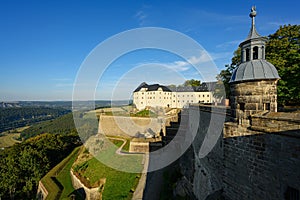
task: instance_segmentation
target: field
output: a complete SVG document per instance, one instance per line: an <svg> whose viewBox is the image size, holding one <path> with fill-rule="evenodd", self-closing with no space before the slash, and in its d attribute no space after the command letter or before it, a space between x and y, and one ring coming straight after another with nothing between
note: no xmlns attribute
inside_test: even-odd
<svg viewBox="0 0 300 200"><path fill-rule="evenodd" d="M15 139L20 138L20 132L30 127L26 126L21 128L20 128L9 131L6 131L0 134L0 148L5 148L13 145L17 143L20 143L20 141Z"/></svg>

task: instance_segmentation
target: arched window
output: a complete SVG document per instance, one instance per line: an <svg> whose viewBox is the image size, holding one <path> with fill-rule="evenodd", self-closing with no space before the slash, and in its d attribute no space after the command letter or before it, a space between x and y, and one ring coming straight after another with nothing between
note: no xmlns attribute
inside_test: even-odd
<svg viewBox="0 0 300 200"><path fill-rule="evenodd" d="M253 48L253 60L256 59L258 59L258 47L256 46L254 47Z"/></svg>
<svg viewBox="0 0 300 200"><path fill-rule="evenodd" d="M246 61L250 61L250 49L246 49Z"/></svg>

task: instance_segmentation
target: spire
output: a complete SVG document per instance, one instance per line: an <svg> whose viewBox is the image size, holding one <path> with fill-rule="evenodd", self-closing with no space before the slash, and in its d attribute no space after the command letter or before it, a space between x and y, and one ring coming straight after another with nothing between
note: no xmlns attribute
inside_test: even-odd
<svg viewBox="0 0 300 200"><path fill-rule="evenodd" d="M255 18L257 14L256 9L256 7L254 6L252 6L250 15L249 15L252 19L252 24L251 29L249 33L247 38L245 39L247 40L249 39L261 37L256 30L255 23Z"/></svg>

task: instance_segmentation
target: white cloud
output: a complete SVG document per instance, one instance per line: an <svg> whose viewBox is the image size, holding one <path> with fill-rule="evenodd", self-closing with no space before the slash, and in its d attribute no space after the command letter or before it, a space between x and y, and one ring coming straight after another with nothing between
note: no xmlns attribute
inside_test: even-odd
<svg viewBox="0 0 300 200"><path fill-rule="evenodd" d="M137 12L134 17L138 20L140 26L144 26L146 21L147 15L143 10L141 10Z"/></svg>
<svg viewBox="0 0 300 200"><path fill-rule="evenodd" d="M202 63L208 62L212 60L210 56L205 51L201 51L199 56L193 56L188 59L185 61L175 61L171 63L158 63L165 67L173 70L179 72L183 72L188 70L194 67L192 66L195 65Z"/></svg>

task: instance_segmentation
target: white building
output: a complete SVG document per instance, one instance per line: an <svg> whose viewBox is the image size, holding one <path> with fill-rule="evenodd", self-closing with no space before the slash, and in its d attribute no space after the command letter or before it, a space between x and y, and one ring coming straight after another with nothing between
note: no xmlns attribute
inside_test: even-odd
<svg viewBox="0 0 300 200"><path fill-rule="evenodd" d="M148 107L153 107L176 108L182 108L188 106L189 104L202 103L211 104L215 102L215 99L212 92L215 86L215 82L207 83L203 83L198 87L179 87L169 88L165 86L157 84L148 85L148 84L144 82L134 90L133 95L133 102L137 109L142 110Z"/></svg>

